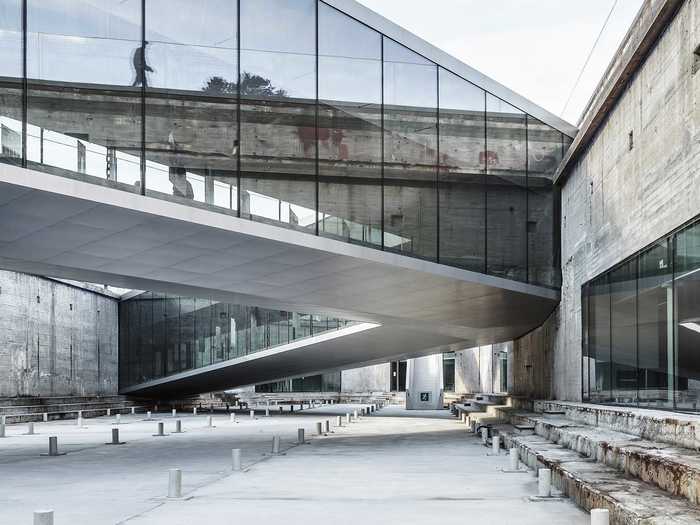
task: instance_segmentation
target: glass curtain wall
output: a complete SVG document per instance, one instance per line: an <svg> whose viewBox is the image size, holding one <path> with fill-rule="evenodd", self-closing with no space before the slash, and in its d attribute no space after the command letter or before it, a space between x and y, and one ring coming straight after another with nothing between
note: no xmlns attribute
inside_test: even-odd
<svg viewBox="0 0 700 525"><path fill-rule="evenodd" d="M700 342L700 220L661 239L585 285L582 292L584 342L582 367L583 397L587 400L646 407L696 411L700 402L700 359L697 351Z"/></svg>
<svg viewBox="0 0 700 525"><path fill-rule="evenodd" d="M151 292L147 292L121 302L119 307L120 353L120 387L125 387L250 354L299 339L345 328L355 323L347 320L314 315L271 310L251 306L222 303L205 298L181 297Z"/></svg>
<svg viewBox="0 0 700 525"><path fill-rule="evenodd" d="M212 209L250 219L506 278L552 287L559 286L557 200L551 177L572 139L419 54L319 0L81 0L0 0L0 105L0 162L21 164L37 170Z"/></svg>

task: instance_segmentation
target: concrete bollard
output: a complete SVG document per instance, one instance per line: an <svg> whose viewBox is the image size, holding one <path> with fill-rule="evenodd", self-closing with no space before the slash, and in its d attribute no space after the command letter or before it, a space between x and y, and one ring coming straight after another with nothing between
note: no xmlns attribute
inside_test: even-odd
<svg viewBox="0 0 700 525"><path fill-rule="evenodd" d="M509 452L510 464L510 470L515 471L517 471L519 467L519 458L518 449L516 448L511 448Z"/></svg>
<svg viewBox="0 0 700 525"><path fill-rule="evenodd" d="M297 443L300 444L304 444L305 442L305 432L303 428L298 428L298 434Z"/></svg>
<svg viewBox="0 0 700 525"><path fill-rule="evenodd" d="M77 420L76 424L79 428L83 427L83 420L81 415L79 415Z"/></svg>
<svg viewBox="0 0 700 525"><path fill-rule="evenodd" d="M212 428L213 428L213 421L212 416L207 416L207 427Z"/></svg>
<svg viewBox="0 0 700 525"><path fill-rule="evenodd" d="M280 452L280 437L278 436L273 436L272 449L272 454L279 454Z"/></svg>
<svg viewBox="0 0 700 525"><path fill-rule="evenodd" d="M324 425L324 433L326 433L326 434L330 432L330 422L329 420L325 420Z"/></svg>
<svg viewBox="0 0 700 525"><path fill-rule="evenodd" d="M232 449L232 470L235 471L240 471L242 470L241 463L241 449Z"/></svg>
<svg viewBox="0 0 700 525"><path fill-rule="evenodd" d="M294 410L294 406L292 405L290 405L290 412L293 412Z"/></svg>
<svg viewBox="0 0 700 525"><path fill-rule="evenodd" d="M551 469L539 469L538 474L538 496L542 498L546 498L551 496Z"/></svg>
<svg viewBox="0 0 700 525"><path fill-rule="evenodd" d="M609 510L605 509L593 509L590 511L591 519L591 525L609 525L610 521L609 514Z"/></svg>
<svg viewBox="0 0 700 525"><path fill-rule="evenodd" d="M338 427L342 427L342 418L341 416L337 416L336 419L336 426Z"/></svg>
<svg viewBox="0 0 700 525"><path fill-rule="evenodd" d="M119 432L119 428L112 428L111 431L112 439L110 443L105 443L108 445L120 445L125 443L121 442L120 441Z"/></svg>
<svg viewBox="0 0 700 525"><path fill-rule="evenodd" d="M171 413L172 417L176 417L177 415L177 411L176 409L172 409Z"/></svg>
<svg viewBox="0 0 700 525"><path fill-rule="evenodd" d="M358 420L358 411L356 408L353 412L353 418L354 422L357 422Z"/></svg>
<svg viewBox="0 0 700 525"><path fill-rule="evenodd" d="M351 420L351 414L349 413L347 413L345 414L346 424L350 424Z"/></svg>
<svg viewBox="0 0 700 525"><path fill-rule="evenodd" d="M109 408L107 408L107 412L106 414L107 416L111 416L111 409Z"/></svg>
<svg viewBox="0 0 700 525"><path fill-rule="evenodd" d="M197 407L193 407L193 416L196 416L197 414Z"/></svg>
<svg viewBox="0 0 700 525"><path fill-rule="evenodd" d="M48 422L48 413L44 412L46 413L43 413L43 422Z"/></svg>
<svg viewBox="0 0 700 525"><path fill-rule="evenodd" d="M32 422L28 422L28 429L26 435L33 435L35 434L34 427L34 423Z"/></svg>
<svg viewBox="0 0 700 525"><path fill-rule="evenodd" d="M121 422L121 414L117 413L115 417L116 417L116 424L120 424Z"/></svg>
<svg viewBox="0 0 700 525"><path fill-rule="evenodd" d="M54 510L40 510L38 511L34 511L33 516L33 525L54 525Z"/></svg>
<svg viewBox="0 0 700 525"><path fill-rule="evenodd" d="M178 420L175 421L175 428L174 433L182 433L182 421L178 419Z"/></svg>
<svg viewBox="0 0 700 525"><path fill-rule="evenodd" d="M481 430L482 443L483 445L487 445L488 435L488 428L486 427L482 427Z"/></svg>
<svg viewBox="0 0 700 525"><path fill-rule="evenodd" d="M49 445L48 456L57 456L59 455L58 448L58 443L57 438L56 436L53 436L49 437Z"/></svg>
<svg viewBox="0 0 700 525"><path fill-rule="evenodd" d="M253 419L255 418L255 412L254 410L250 410L250 418Z"/></svg>
<svg viewBox="0 0 700 525"><path fill-rule="evenodd" d="M0 438L5 438L6 436L6 426L4 422L0 422Z"/></svg>
<svg viewBox="0 0 700 525"><path fill-rule="evenodd" d="M278 410L281 415L283 411L283 407L282 406L278 406Z"/></svg>
<svg viewBox="0 0 700 525"><path fill-rule="evenodd" d="M165 436L164 429L164 423L162 422L158 422L157 425L157 433L152 436L157 437L161 437Z"/></svg>
<svg viewBox="0 0 700 525"><path fill-rule="evenodd" d="M235 413L231 413L229 417L231 423L236 423L236 415Z"/></svg>
<svg viewBox="0 0 700 525"><path fill-rule="evenodd" d="M151 411L147 411L146 416L146 420L152 420L152 415Z"/></svg>
<svg viewBox="0 0 700 525"><path fill-rule="evenodd" d="M168 498L180 498L182 494L182 471L179 469L169 469Z"/></svg>
<svg viewBox="0 0 700 525"><path fill-rule="evenodd" d="M321 422L317 422L316 425L316 433L318 436L322 436L323 434L323 423Z"/></svg>
<svg viewBox="0 0 700 525"><path fill-rule="evenodd" d="M135 415L136 411L136 407L131 407L131 414L134 415Z"/></svg>
<svg viewBox="0 0 700 525"><path fill-rule="evenodd" d="M493 436L492 439L492 454L497 455L501 454L500 453L500 436Z"/></svg>
<svg viewBox="0 0 700 525"><path fill-rule="evenodd" d="M266 407L265 412L265 416L267 417L271 416L270 415L269 407Z"/></svg>

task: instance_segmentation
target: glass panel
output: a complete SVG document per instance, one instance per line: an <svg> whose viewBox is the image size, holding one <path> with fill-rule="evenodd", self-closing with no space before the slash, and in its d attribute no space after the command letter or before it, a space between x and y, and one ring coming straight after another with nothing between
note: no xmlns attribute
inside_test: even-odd
<svg viewBox="0 0 700 525"><path fill-rule="evenodd" d="M312 0L240 0L241 32L241 216L285 225L292 228L316 232L316 47L315 21L316 3Z"/></svg>
<svg viewBox="0 0 700 525"><path fill-rule="evenodd" d="M29 167L57 174L95 182L99 180L133 191L140 191L141 119L141 90L138 84L139 61L141 42L141 0L125 0L117 3L112 0L27 0L27 25L28 110L27 155Z"/></svg>
<svg viewBox="0 0 700 525"><path fill-rule="evenodd" d="M212 307L212 300L196 298L195 301L195 315L196 323L195 327L196 343L196 359L195 366L196 368L208 365L212 363L211 353L212 333L211 317Z"/></svg>
<svg viewBox="0 0 700 525"><path fill-rule="evenodd" d="M637 404L637 327L636 290L637 282L636 258L623 264L610 273L611 313L611 354L613 399L616 403L627 404Z"/></svg>
<svg viewBox="0 0 700 525"><path fill-rule="evenodd" d="M593 281L589 287L590 292L589 303L589 359L594 360L595 365L591 367L589 380L590 386L590 396L592 401L609 401L611 397L610 336L610 288L608 282L608 275L603 276Z"/></svg>
<svg viewBox="0 0 700 525"><path fill-rule="evenodd" d="M20 164L22 155L22 89L23 79L22 0L0 0L0 75L3 79L0 88L0 162L15 164Z"/></svg>
<svg viewBox="0 0 700 525"><path fill-rule="evenodd" d="M381 87L382 75L380 34L323 3L319 3L319 129L318 133L319 163L319 233L346 241L381 246Z"/></svg>
<svg viewBox="0 0 700 525"><path fill-rule="evenodd" d="M179 352L180 360L180 370L182 371L194 368L195 364L195 299L183 297L180 300L180 348Z"/></svg>
<svg viewBox="0 0 700 525"><path fill-rule="evenodd" d="M555 203L555 191L552 180L557 168L561 162L562 146L562 133L535 119L528 115L527 120L528 153L527 170L527 214L528 282L548 286L559 286L559 271L555 264L555 253L559 246L554 242L559 238L556 234L558 228Z"/></svg>
<svg viewBox="0 0 700 525"><path fill-rule="evenodd" d="M479 272L485 272L486 214L485 210L486 196L484 183L485 167L485 91L445 70L440 69L440 172L439 176L440 244L439 251L441 263L460 267Z"/></svg>
<svg viewBox="0 0 700 525"><path fill-rule="evenodd" d="M147 86L146 113L146 183L149 190L185 201L197 201L232 210L237 209L237 49L237 5L229 0L205 0L192 10L190 0L147 0L146 5L146 67L140 70L139 85L144 81Z"/></svg>
<svg viewBox="0 0 700 525"><path fill-rule="evenodd" d="M485 156L487 175L487 272L505 278L522 281L527 279L526 261L527 257L526 230L527 226L526 143L526 118L524 112L487 93L487 150Z"/></svg>
<svg viewBox="0 0 700 525"><path fill-rule="evenodd" d="M664 239L640 255L639 260L638 303L638 386L641 406L673 408L673 339L672 322L673 293L670 243Z"/></svg>
<svg viewBox="0 0 700 525"><path fill-rule="evenodd" d="M582 306L582 371L581 375L582 379L582 400L586 401L590 400L590 375L591 367L595 362L589 358L589 348L590 344L589 337L590 324L589 311L589 296L590 292L588 283L583 285L581 298Z"/></svg>
<svg viewBox="0 0 700 525"><path fill-rule="evenodd" d="M700 324L700 270L700 224L696 224L677 234L676 243L674 279L675 293L676 331L675 341L676 347L676 409L697 409L700 390Z"/></svg>
<svg viewBox="0 0 700 525"><path fill-rule="evenodd" d="M179 371L180 359L179 361L180 339L179 306L179 297L168 296L166 299L165 313L166 317L166 334L167 342L166 375Z"/></svg>
<svg viewBox="0 0 700 525"><path fill-rule="evenodd" d="M437 66L424 58L388 38L384 38L384 239L385 249L428 259L437 259L437 194L436 190L437 158Z"/></svg>

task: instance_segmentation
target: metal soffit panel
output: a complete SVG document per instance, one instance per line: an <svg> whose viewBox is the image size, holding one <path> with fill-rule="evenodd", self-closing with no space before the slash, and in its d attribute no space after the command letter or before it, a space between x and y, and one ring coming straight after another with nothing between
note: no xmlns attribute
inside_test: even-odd
<svg viewBox="0 0 700 525"><path fill-rule="evenodd" d="M0 174L0 267L55 277L104 283L120 287L208 297L218 300L312 313L327 314L356 320L414 327L482 344L515 338L540 325L558 302L557 291L459 269L254 222L210 211L2 164Z"/></svg>

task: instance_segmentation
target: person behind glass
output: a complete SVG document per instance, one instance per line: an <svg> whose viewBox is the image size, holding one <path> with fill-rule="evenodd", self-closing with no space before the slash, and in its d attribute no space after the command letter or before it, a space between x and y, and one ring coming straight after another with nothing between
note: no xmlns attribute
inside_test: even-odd
<svg viewBox="0 0 700 525"><path fill-rule="evenodd" d="M194 194L192 184L187 180L185 167L169 167L169 180L172 185L172 195L189 199L194 199Z"/></svg>
<svg viewBox="0 0 700 525"><path fill-rule="evenodd" d="M147 72L154 72L153 68L148 65L146 61L146 51L145 47L148 45L148 41L144 41L143 46L139 46L134 52L132 60L135 72L135 78L132 84L132 88L141 85L145 88L147 86Z"/></svg>

